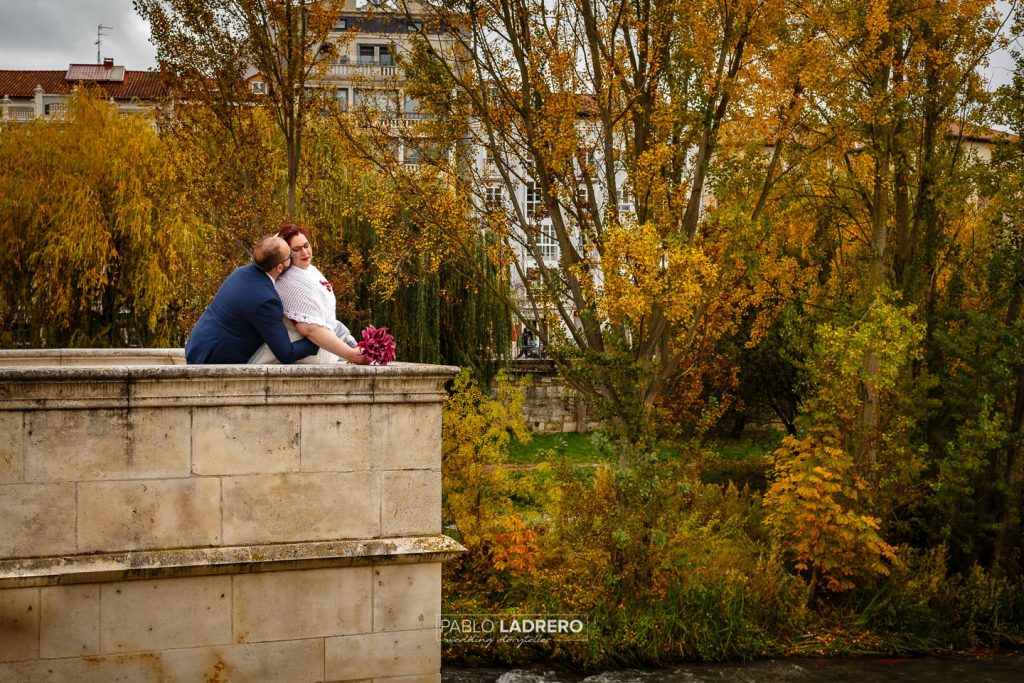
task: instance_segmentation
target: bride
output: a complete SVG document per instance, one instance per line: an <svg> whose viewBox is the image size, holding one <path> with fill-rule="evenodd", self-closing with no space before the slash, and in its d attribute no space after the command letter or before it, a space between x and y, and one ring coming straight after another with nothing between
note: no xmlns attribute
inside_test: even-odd
<svg viewBox="0 0 1024 683"><path fill-rule="evenodd" d="M312 263L312 250L308 232L304 227L293 224L285 224L277 235L287 242L292 252L292 266L279 276L275 282L275 286L282 301L285 318L284 322L292 342L305 337L320 347L320 351L315 355L303 359L298 362L320 364L339 362L340 358L356 364L367 364L368 360L357 346L356 341L347 328L336 319L336 299L331 284ZM265 364L278 362L265 343L249 360L250 364L258 363Z"/></svg>

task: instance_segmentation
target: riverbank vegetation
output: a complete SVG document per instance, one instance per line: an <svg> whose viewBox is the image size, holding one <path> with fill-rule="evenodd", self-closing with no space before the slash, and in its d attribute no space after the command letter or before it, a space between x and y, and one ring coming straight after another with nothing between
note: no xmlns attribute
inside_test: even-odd
<svg viewBox="0 0 1024 683"><path fill-rule="evenodd" d="M527 432L521 416L522 394L501 377L492 396L463 374L455 383L444 413L444 517L446 532L462 540L469 552L444 566L444 614L504 617L575 614L586 621L585 640L542 639L540 643L446 641L445 652L450 661L505 663L556 660L586 669L687 660L745 659L781 655L903 655L1024 644L1024 585L1020 576L975 565L957 572L948 545L916 546L908 540L891 544L893 522L912 528L937 522L930 518L878 519L849 513L859 489L832 447L786 439L782 433L742 441L710 440L706 446L680 445L656 454L629 454L630 467L621 467L620 447L603 433L539 437L540 445L518 442ZM782 465L800 462L797 473ZM801 486L803 498L790 493ZM779 518L789 513L798 523Z"/></svg>

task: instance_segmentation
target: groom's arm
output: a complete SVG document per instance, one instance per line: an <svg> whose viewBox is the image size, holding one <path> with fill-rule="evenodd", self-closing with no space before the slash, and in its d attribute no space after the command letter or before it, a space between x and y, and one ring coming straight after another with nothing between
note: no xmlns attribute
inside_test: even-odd
<svg viewBox="0 0 1024 683"><path fill-rule="evenodd" d="M309 340L305 338L292 343L283 322L283 308L279 299L268 299L256 309L253 323L263 340L277 359L283 364L291 364L307 356L318 353L319 347Z"/></svg>

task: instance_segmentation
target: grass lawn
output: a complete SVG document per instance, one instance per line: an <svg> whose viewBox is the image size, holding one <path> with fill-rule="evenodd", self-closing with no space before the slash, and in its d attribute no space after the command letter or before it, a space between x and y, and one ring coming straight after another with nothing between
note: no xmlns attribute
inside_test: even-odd
<svg viewBox="0 0 1024 683"><path fill-rule="evenodd" d="M778 432L754 433L738 440L726 439L716 439L707 441L705 446L717 455L705 464L700 476L705 483L747 485L756 490L764 490L767 485L767 476L770 469L770 455L780 444L784 433ZM564 462L570 465L611 462L607 454L598 451L594 446L589 433L563 433L559 434L535 434L530 442L526 444L513 440L510 445L508 463L512 465L531 465L552 464ZM524 478L549 476L544 472L521 473ZM592 473L581 473L582 477Z"/></svg>
<svg viewBox="0 0 1024 683"><path fill-rule="evenodd" d="M510 445L508 463L517 465L545 463L559 461L564 457L567 463L573 464L603 462L606 458L594 448L589 433L562 433L560 434L534 434L530 442L525 444L513 439Z"/></svg>

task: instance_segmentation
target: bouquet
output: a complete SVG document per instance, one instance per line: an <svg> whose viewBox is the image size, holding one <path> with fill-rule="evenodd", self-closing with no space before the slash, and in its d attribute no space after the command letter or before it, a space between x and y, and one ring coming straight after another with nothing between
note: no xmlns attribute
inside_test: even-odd
<svg viewBox="0 0 1024 683"><path fill-rule="evenodd" d="M396 344L393 336L389 334L386 327L376 328L372 324L362 330L362 340L358 342L358 346L372 365L384 366L394 360Z"/></svg>

